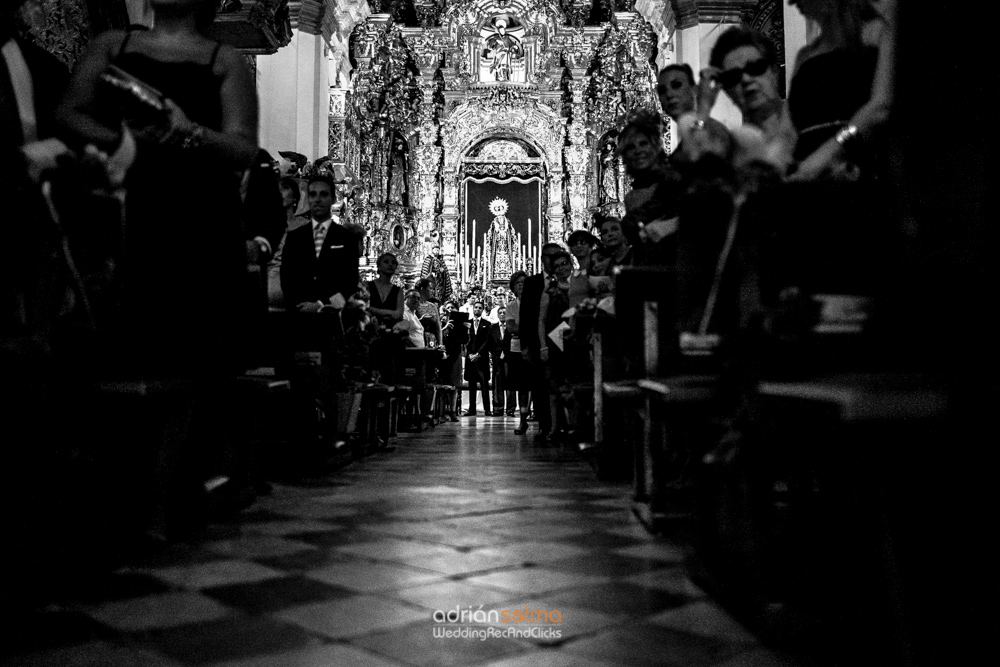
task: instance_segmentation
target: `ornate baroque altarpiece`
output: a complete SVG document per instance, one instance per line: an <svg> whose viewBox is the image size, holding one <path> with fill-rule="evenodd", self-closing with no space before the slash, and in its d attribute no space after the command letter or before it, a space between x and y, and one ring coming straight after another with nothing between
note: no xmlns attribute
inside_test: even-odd
<svg viewBox="0 0 1000 667"><path fill-rule="evenodd" d="M639 13L620 11L625 3L570 0L369 0L372 13L354 27L349 38L350 78L339 83L331 98L331 157L357 180L347 192L351 217L369 230L371 260L385 250L399 255L404 272L414 273L433 248L439 248L456 284L507 279L500 274L517 264L532 268L532 257L544 241L563 241L570 230L589 226L594 210L624 198L624 185L613 190L619 199L610 203L600 188L602 140L629 109L642 106L656 109L655 84L656 33ZM502 225L488 240L503 240L509 254L495 270L493 264L502 253L491 254L488 270L482 259L493 214L481 210L475 234L470 219L470 184L495 187L490 199L503 200L510 229Z"/></svg>

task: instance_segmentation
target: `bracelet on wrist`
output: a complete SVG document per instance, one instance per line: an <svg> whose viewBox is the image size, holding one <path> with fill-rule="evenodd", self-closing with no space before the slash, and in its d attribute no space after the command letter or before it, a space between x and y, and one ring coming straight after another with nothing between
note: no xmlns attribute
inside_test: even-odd
<svg viewBox="0 0 1000 667"><path fill-rule="evenodd" d="M856 140L860 131L857 126L852 124L848 124L841 129L835 136L835 140L841 147L845 147Z"/></svg>
<svg viewBox="0 0 1000 667"><path fill-rule="evenodd" d="M181 147L185 149L196 148L203 142L205 128L198 124L193 124L191 129L181 143Z"/></svg>

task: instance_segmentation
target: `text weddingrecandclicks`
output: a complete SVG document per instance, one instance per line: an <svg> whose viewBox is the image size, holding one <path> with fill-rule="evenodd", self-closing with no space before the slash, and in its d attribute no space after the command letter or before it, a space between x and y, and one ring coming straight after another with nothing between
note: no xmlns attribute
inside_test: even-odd
<svg viewBox="0 0 1000 667"><path fill-rule="evenodd" d="M477 639L481 641L504 638L511 639L517 638L550 639L559 639L563 635L560 629L537 627L527 627L523 628L513 627L498 628L491 626L480 628L465 626L450 628L446 626L434 626L433 631L434 638L449 639Z"/></svg>

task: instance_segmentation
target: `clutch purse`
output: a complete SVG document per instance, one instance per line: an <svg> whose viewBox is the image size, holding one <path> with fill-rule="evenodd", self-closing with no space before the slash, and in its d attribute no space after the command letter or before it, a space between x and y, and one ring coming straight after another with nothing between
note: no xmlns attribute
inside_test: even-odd
<svg viewBox="0 0 1000 667"><path fill-rule="evenodd" d="M150 120L155 120L166 111L166 107L162 93L129 73L114 65L109 65L105 72L101 74L101 80L109 90L113 91L125 116L129 118L138 118Z"/></svg>

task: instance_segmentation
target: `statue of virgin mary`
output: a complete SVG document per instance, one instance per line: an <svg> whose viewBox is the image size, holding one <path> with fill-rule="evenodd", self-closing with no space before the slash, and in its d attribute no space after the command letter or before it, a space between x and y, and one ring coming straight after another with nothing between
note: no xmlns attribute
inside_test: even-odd
<svg viewBox="0 0 1000 667"><path fill-rule="evenodd" d="M484 238L485 261L484 284L496 281L507 281L512 273L517 270L523 268L517 240L517 234L506 215L508 204L505 199L495 198L490 204L489 209L495 216Z"/></svg>

